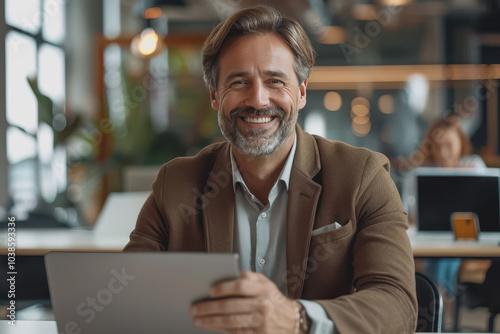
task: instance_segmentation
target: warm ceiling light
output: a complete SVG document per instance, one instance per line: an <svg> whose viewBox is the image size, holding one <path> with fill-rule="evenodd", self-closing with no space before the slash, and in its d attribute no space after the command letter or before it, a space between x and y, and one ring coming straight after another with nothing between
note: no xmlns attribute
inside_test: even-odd
<svg viewBox="0 0 500 334"><path fill-rule="evenodd" d="M322 30L321 35L319 39L319 42L323 44L341 44L346 42L347 38L347 34L346 30L342 27L338 26L325 26Z"/></svg>
<svg viewBox="0 0 500 334"><path fill-rule="evenodd" d="M364 105L359 104L352 107L352 112L354 116L367 116L369 113L369 109Z"/></svg>
<svg viewBox="0 0 500 334"><path fill-rule="evenodd" d="M357 97L353 99L351 103L351 107L353 107L357 105L361 105L366 107L368 109L370 108L370 104L368 100L366 98L362 97Z"/></svg>
<svg viewBox="0 0 500 334"><path fill-rule="evenodd" d="M371 122L368 120L369 121L363 124L359 124L354 122L352 122L351 127L352 131L355 135L359 137L363 137L367 135L370 131L371 127Z"/></svg>
<svg viewBox="0 0 500 334"><path fill-rule="evenodd" d="M408 5L413 1L411 0L381 0L378 2L382 5L389 6L403 6Z"/></svg>
<svg viewBox="0 0 500 334"><path fill-rule="evenodd" d="M332 91L325 94L324 99L324 105L326 109L332 111L336 111L340 109L342 105L342 99L339 93L335 92Z"/></svg>
<svg viewBox="0 0 500 334"><path fill-rule="evenodd" d="M144 11L142 15L144 19L155 19L159 18L162 14L162 11L160 7L152 7L154 8L149 8Z"/></svg>
<svg viewBox="0 0 500 334"><path fill-rule="evenodd" d="M148 34L142 38L141 39L138 46L140 52L144 55L150 55L156 50L158 42L158 35L154 33L150 34Z"/></svg>
<svg viewBox="0 0 500 334"><path fill-rule="evenodd" d="M380 97L378 101L378 107L381 112L385 114L392 114L394 111L394 98L390 95L384 95Z"/></svg>
<svg viewBox="0 0 500 334"><path fill-rule="evenodd" d="M352 121L357 124L361 125L366 124L371 121L369 119L369 118L365 116L355 116Z"/></svg>
<svg viewBox="0 0 500 334"><path fill-rule="evenodd" d="M367 4L357 4L353 6L352 11L352 15L354 19L359 20L365 20L367 21L372 20L376 20L378 19L377 14L377 8L375 5Z"/></svg>
<svg viewBox="0 0 500 334"><path fill-rule="evenodd" d="M163 44L162 40L158 34L151 28L147 28L139 35L138 35L132 40L131 47L132 52L137 55L148 58L153 57L159 54L163 49Z"/></svg>

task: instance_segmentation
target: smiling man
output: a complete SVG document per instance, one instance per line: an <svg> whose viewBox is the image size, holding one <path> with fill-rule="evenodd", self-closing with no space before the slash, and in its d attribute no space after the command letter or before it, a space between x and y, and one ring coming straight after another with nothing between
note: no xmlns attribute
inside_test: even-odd
<svg viewBox="0 0 500 334"><path fill-rule="evenodd" d="M389 175L388 160L380 154L308 134L297 125L298 112L306 105L307 78L314 63L314 51L306 34L298 23L268 6L258 6L238 11L217 26L208 37L203 50L204 77L210 93L212 107L218 111L219 125L228 142L208 146L194 157L175 159L163 166L153 185L153 191L141 211L125 251L194 251L239 253L242 272L240 279L219 284L208 292L212 299L192 305L190 312L196 325L207 329L230 333L413 333L416 321L416 305L413 258L406 232L407 219L397 191Z"/></svg>
<svg viewBox="0 0 500 334"><path fill-rule="evenodd" d="M234 146L232 152L238 164L238 168L249 191L257 197L262 204L267 204L269 192L281 172L295 140L295 127L297 123L298 109L305 107L307 78L300 83L294 71L294 56L286 42L276 34L260 34L256 33L230 38L224 43L218 58L218 74L219 82L216 87L209 87L213 109L218 110L219 123L223 134Z"/></svg>

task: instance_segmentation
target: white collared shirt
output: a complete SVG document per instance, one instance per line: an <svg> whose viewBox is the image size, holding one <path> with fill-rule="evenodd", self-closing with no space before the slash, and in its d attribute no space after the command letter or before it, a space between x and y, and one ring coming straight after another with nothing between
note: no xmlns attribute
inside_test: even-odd
<svg viewBox="0 0 500 334"><path fill-rule="evenodd" d="M261 273L273 281L284 295L287 295L286 266L286 214L290 176L296 149L296 140L295 140L281 173L269 193L267 205L263 205L248 189L239 171L237 164L231 150L231 161L233 176L233 186L235 194L235 217L233 251L240 255L240 269Z"/></svg>
<svg viewBox="0 0 500 334"><path fill-rule="evenodd" d="M235 194L235 214L233 244L233 253L238 253L240 260L240 269L261 273L274 282L282 293L287 297L286 258L286 221L289 185L292 168L296 150L297 135L280 175L270 191L268 198L268 204L264 206L248 189L240 173L231 149L230 155L233 179L233 187ZM315 302L299 300L305 308L308 315L312 322L309 334L329 334L334 332L334 325L321 305Z"/></svg>

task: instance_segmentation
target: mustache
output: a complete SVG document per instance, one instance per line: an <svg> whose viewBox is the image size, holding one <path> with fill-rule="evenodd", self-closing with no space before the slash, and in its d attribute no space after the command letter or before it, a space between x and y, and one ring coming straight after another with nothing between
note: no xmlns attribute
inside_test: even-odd
<svg viewBox="0 0 500 334"><path fill-rule="evenodd" d="M285 117L285 111L282 109L274 105L270 105L259 109L256 109L252 107L240 108L236 108L231 111L229 116L232 121L239 117L246 116L276 116L282 119Z"/></svg>

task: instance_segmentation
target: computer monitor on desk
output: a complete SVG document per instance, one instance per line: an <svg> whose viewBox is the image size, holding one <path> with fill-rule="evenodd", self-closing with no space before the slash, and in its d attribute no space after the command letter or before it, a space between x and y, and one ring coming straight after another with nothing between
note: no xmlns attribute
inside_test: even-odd
<svg viewBox="0 0 500 334"><path fill-rule="evenodd" d="M475 212L479 218L480 230L484 232L500 231L500 195L499 191L500 169L492 168L475 169L463 168L440 168L424 167L415 169L417 217L418 231L452 231L450 217L453 212Z"/></svg>

